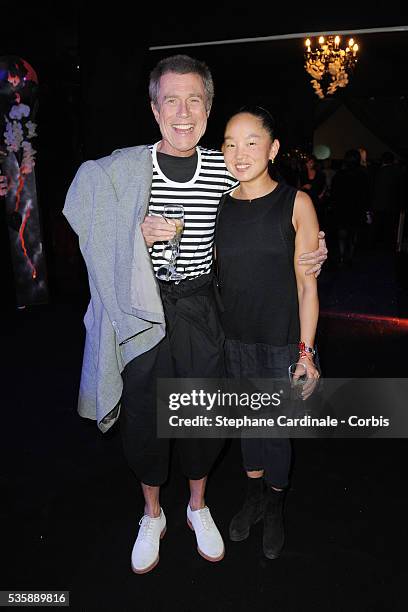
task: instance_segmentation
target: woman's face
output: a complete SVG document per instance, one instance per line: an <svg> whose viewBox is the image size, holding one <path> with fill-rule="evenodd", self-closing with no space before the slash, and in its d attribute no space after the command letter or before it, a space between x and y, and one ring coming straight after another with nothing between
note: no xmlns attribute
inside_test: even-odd
<svg viewBox="0 0 408 612"><path fill-rule="evenodd" d="M260 177L268 174L268 164L269 160L273 160L277 153L279 148L279 143L276 139L272 141L270 134L263 126L262 121L257 117L247 112L243 112L234 116L227 124L224 136L224 142L222 148L226 165L230 173L241 182L246 182L255 180Z"/></svg>

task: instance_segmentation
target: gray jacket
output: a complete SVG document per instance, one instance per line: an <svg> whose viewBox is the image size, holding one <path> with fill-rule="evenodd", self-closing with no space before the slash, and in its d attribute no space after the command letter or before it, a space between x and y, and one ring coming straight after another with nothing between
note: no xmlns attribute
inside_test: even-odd
<svg viewBox="0 0 408 612"><path fill-rule="evenodd" d="M152 158L147 146L138 146L114 151L110 156L86 162L81 165L68 191L63 213L79 238L79 245L87 267L91 298L84 320L86 335L79 395L78 410L81 416L97 420L98 427L105 433L118 418L123 385L121 373L128 362L155 346L165 335L164 315L159 290L153 270L150 257L139 226L144 219L149 201L152 177Z"/></svg>

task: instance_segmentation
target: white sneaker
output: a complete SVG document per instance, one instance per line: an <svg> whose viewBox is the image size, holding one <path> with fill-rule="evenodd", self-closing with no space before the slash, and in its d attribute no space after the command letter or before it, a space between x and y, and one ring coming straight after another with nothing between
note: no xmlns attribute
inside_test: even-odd
<svg viewBox="0 0 408 612"><path fill-rule="evenodd" d="M166 519L163 511L161 507L159 517L153 518L147 515L143 516L139 523L140 527L137 538L134 544L131 556L131 566L134 573L141 574L151 571L156 566L159 561L159 551L160 539L164 536L166 529Z"/></svg>
<svg viewBox="0 0 408 612"><path fill-rule="evenodd" d="M209 508L206 505L204 508L194 511L191 510L190 505L187 505L187 522L189 526L195 533L197 541L197 549L200 555L209 561L214 562L220 561L224 556L225 552L223 540L219 531L212 518Z"/></svg>

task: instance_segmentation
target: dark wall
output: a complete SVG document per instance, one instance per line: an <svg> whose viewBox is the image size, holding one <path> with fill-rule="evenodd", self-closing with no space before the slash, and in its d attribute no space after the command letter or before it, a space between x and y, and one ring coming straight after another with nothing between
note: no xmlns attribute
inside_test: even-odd
<svg viewBox="0 0 408 612"><path fill-rule="evenodd" d="M84 158L93 158L109 154L113 149L134 144L141 141L141 125L138 115L142 102L138 93L147 85L142 81L143 69L151 36L151 17L149 8L145 6L143 24L127 15L110 11L108 15L104 12L95 13L81 8L79 16L79 52L81 95L81 129Z"/></svg>
<svg viewBox="0 0 408 612"><path fill-rule="evenodd" d="M187 52L207 62L214 75L216 95L207 132L202 142L205 146L220 147L227 116L244 103L254 102L269 108L278 120L278 134L284 150L294 146L310 148L318 101L311 88L302 62L303 40L197 47L172 50L148 51L149 47L159 44L266 36L278 33L303 32L320 30L393 26L406 22L402 3L387 3L387 8L372 6L360 14L354 3L343 3L340 8L311 11L309 6L284 11L270 3L254 10L242 9L227 2L218 2L216 9L212 6L184 11L143 5L144 16L138 14L138 3L131 9L128 3L116 2L108 8L96 3L20 3L7 6L7 27L1 28L0 55L15 54L27 60L37 71L40 83L39 130L37 163L36 167L39 199L45 232L45 248L50 269L50 282L60 286L70 282L68 277L62 283L57 281L71 270L62 270L67 260L66 253L77 254L75 239L61 214L67 188L82 160L109 154L115 148L159 140L159 132L151 112L147 92L148 74L159 59L177 52ZM357 71L350 86L338 96L408 95L406 79L401 78L407 62L407 44L404 51L398 46L388 45L388 52L376 41L368 54L368 40L362 49L361 66L366 68L369 79L362 80Z"/></svg>

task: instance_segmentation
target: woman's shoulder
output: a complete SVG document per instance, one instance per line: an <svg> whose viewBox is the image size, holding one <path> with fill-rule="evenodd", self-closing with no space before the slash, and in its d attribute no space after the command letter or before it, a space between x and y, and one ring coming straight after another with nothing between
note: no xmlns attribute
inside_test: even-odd
<svg viewBox="0 0 408 612"><path fill-rule="evenodd" d="M286 180L283 178L278 181L278 185L279 191L281 195L285 194L286 195L291 195L295 194L300 190L296 187L295 187Z"/></svg>
<svg viewBox="0 0 408 612"><path fill-rule="evenodd" d="M300 190L296 190L294 201L294 213L306 214L310 211L315 210L313 202L310 196L305 192Z"/></svg>

